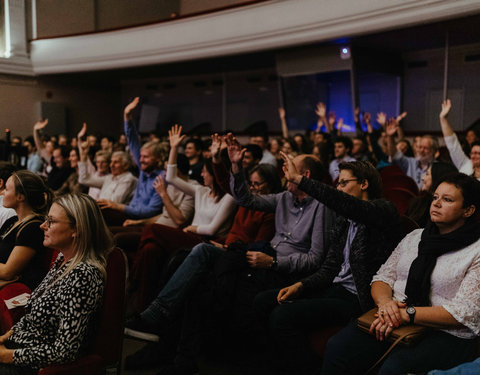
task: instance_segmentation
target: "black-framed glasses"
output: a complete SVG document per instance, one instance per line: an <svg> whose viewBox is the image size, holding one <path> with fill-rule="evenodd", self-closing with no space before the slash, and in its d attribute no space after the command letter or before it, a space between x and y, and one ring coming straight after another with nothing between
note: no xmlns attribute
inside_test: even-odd
<svg viewBox="0 0 480 375"><path fill-rule="evenodd" d="M358 181L358 178L353 178L351 179L341 180L337 182L335 186L338 187L338 186L345 187L348 183L349 182L354 181Z"/></svg>
<svg viewBox="0 0 480 375"><path fill-rule="evenodd" d="M265 185L265 181L261 182L254 181L250 181L249 184L249 186L254 187L252 188L259 189L264 183Z"/></svg>
<svg viewBox="0 0 480 375"><path fill-rule="evenodd" d="M51 225L55 223L59 223L64 222L62 223L67 223L71 224L71 222L70 221L62 220L58 220L54 219L50 216L46 216L45 218L45 222L48 228L51 228Z"/></svg>

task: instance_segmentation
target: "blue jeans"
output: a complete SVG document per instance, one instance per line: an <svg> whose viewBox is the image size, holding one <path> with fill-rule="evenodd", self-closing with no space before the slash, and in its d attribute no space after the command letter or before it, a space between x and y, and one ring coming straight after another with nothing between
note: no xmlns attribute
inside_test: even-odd
<svg viewBox="0 0 480 375"><path fill-rule="evenodd" d="M429 372L428 375L478 375L480 372L480 358L477 358L475 361L471 362L465 363L449 370L442 371L440 370L434 370Z"/></svg>
<svg viewBox="0 0 480 375"><path fill-rule="evenodd" d="M155 324L158 320L175 312L183 304L188 293L204 273L210 270L216 259L225 251L211 244L202 243L195 246L187 257L173 275L156 298L152 302L146 310L140 314L142 319L148 323Z"/></svg>

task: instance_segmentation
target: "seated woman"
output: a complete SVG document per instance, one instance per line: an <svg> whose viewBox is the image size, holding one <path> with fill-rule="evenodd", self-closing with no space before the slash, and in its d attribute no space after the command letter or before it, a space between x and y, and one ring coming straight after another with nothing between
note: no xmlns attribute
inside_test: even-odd
<svg viewBox="0 0 480 375"><path fill-rule="evenodd" d="M378 360L391 344L385 341L395 327L414 323L432 328L418 343L410 347L396 346L388 355L379 370L378 374L423 373L433 369L446 369L475 358L478 346L476 337L480 335L480 291L478 287L480 276L480 226L476 218L480 204L480 182L471 177L458 173L445 178L436 189L430 209L430 220L425 229L415 230L405 237L373 278L371 293L380 314L370 328L372 335L359 331L354 322L329 340L324 360L322 374L362 374Z"/></svg>
<svg viewBox="0 0 480 375"><path fill-rule="evenodd" d="M52 192L46 185L41 177L29 171L24 170L13 173L7 180L3 194L3 206L15 209L17 215L8 219L0 229L0 283L4 284L18 279L33 290L40 282L48 271L48 262L43 241L44 237L40 226L50 206L52 196Z"/></svg>
<svg viewBox="0 0 480 375"><path fill-rule="evenodd" d="M81 193L87 190L85 187L79 183L78 166L79 158L79 154L77 149L71 149L69 152L69 156L68 160L70 167L73 171L68 177L65 181L54 193L58 196L63 194L72 193Z"/></svg>
<svg viewBox="0 0 480 375"><path fill-rule="evenodd" d="M423 185L420 194L411 200L407 209L406 215L417 223L419 227L424 228L430 217L429 209L433 198L433 194L435 190L444 177L450 174L457 172L457 168L453 164L441 162L436 162L431 164L424 176L422 177Z"/></svg>
<svg viewBox="0 0 480 375"><path fill-rule="evenodd" d="M192 224L182 229L159 224L151 224L145 227L140 240L139 248L136 255L131 276L131 284L132 290L138 289L137 296L139 300L137 308L141 311L151 302L158 292L158 272L162 269L166 259L176 251L182 248L191 248L197 244L208 239L221 237L226 235L230 227L230 220L236 207L235 201L232 196L221 191L214 178L211 160L205 160L202 175L205 185L194 185L187 182L177 176L177 149L184 136L181 135L181 128L176 125L169 131L170 151L167 169L167 182L173 185L184 193L194 197L194 215Z"/></svg>
<svg viewBox="0 0 480 375"><path fill-rule="evenodd" d="M49 215L41 227L45 232L44 246L58 249L60 253L55 263L41 283L33 292L26 307L26 315L8 332L0 338L0 373L17 374L36 374L38 369L51 364L62 363L75 360L87 345L87 339L92 335L92 326L96 310L101 305L105 276L106 254L112 246L111 238L100 211L94 200L85 194L79 195L67 195L57 198L50 209Z"/></svg>

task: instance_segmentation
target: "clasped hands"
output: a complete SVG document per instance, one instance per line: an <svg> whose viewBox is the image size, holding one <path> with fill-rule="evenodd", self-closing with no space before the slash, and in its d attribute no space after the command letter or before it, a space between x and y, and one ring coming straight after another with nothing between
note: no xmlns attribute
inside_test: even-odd
<svg viewBox="0 0 480 375"><path fill-rule="evenodd" d="M390 299L378 304L378 311L375 316L377 317L372 323L369 330L371 334L375 333L376 339L379 341L386 341L394 329L408 322L409 322L409 317L406 311L406 303Z"/></svg>

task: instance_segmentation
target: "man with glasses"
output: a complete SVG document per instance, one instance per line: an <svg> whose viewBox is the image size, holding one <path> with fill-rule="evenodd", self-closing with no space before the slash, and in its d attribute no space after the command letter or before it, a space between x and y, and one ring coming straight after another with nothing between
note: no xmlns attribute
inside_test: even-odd
<svg viewBox="0 0 480 375"><path fill-rule="evenodd" d="M285 161L284 171L288 181L302 191L336 212L337 216L325 261L320 264L317 271L286 288L264 292L256 297L255 305L259 316L267 323L278 350L278 365L287 373L303 374L311 371L316 364L317 359L310 346L309 336L315 329L346 324L352 319L373 307L373 302L370 292L370 284L372 277L394 249L399 240L399 214L392 203L381 199L381 181L379 173L369 162L361 161L341 163L337 189L304 176L295 164L286 155L282 155Z"/></svg>

